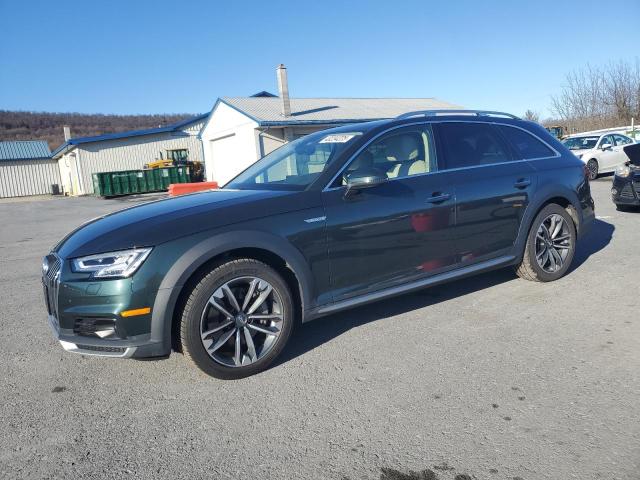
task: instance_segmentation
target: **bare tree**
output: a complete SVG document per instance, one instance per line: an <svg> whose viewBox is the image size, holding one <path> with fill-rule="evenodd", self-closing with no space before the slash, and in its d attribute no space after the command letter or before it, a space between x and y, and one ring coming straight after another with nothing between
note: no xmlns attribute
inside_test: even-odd
<svg viewBox="0 0 640 480"><path fill-rule="evenodd" d="M523 114L524 119L535 122L539 123L540 121L540 116L538 112L529 109Z"/></svg>
<svg viewBox="0 0 640 480"><path fill-rule="evenodd" d="M610 63L604 67L594 67L590 66L570 73L566 76L565 83L560 94L552 98L552 109L558 118L572 131L579 131L629 125L632 117L638 118L640 114L640 61L636 58L635 63L622 62Z"/></svg>

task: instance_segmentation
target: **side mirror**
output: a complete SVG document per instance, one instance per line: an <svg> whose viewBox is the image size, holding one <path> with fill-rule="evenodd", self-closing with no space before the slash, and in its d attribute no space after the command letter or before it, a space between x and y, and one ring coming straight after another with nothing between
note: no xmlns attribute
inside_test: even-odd
<svg viewBox="0 0 640 480"><path fill-rule="evenodd" d="M608 150L612 148L612 145L608 143L604 143L606 144L602 144L600 147L601 150Z"/></svg>
<svg viewBox="0 0 640 480"><path fill-rule="evenodd" d="M365 170L357 170L345 175L344 180L347 187L347 191L356 190L373 187L385 183L388 179L387 175L379 170L371 169Z"/></svg>

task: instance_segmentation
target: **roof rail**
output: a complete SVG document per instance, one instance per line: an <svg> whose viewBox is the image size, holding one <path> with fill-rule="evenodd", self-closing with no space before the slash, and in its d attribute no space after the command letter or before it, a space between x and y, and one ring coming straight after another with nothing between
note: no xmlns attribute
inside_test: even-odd
<svg viewBox="0 0 640 480"><path fill-rule="evenodd" d="M421 110L404 113L395 118L398 119L410 118L420 116L428 117L433 116L467 115L501 117L505 117L515 119L519 119L519 117L508 113L495 111L475 110L464 110L442 109L440 110Z"/></svg>

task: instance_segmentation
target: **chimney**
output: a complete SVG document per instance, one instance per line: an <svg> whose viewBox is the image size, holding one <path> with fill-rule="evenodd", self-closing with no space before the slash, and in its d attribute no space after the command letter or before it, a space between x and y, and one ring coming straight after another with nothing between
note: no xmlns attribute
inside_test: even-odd
<svg viewBox="0 0 640 480"><path fill-rule="evenodd" d="M278 85L279 94L282 104L282 109L281 114L285 117L289 117L291 114L291 109L288 88L287 72L286 68L283 63L276 68Z"/></svg>
<svg viewBox="0 0 640 480"><path fill-rule="evenodd" d="M64 127L63 125L64 138L65 142L69 140L71 138L70 127L65 125Z"/></svg>

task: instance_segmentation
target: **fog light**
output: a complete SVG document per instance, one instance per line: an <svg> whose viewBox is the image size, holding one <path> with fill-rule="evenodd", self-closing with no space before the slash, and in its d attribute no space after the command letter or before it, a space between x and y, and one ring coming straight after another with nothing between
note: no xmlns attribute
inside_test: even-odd
<svg viewBox="0 0 640 480"><path fill-rule="evenodd" d="M612 188L611 192L613 196L616 196L618 193L617 189L613 188Z"/></svg>
<svg viewBox="0 0 640 480"><path fill-rule="evenodd" d="M104 339L111 338L117 338L118 336L116 332L116 323L114 319L82 318L76 320L74 326L74 333L77 335L89 337L96 337Z"/></svg>

